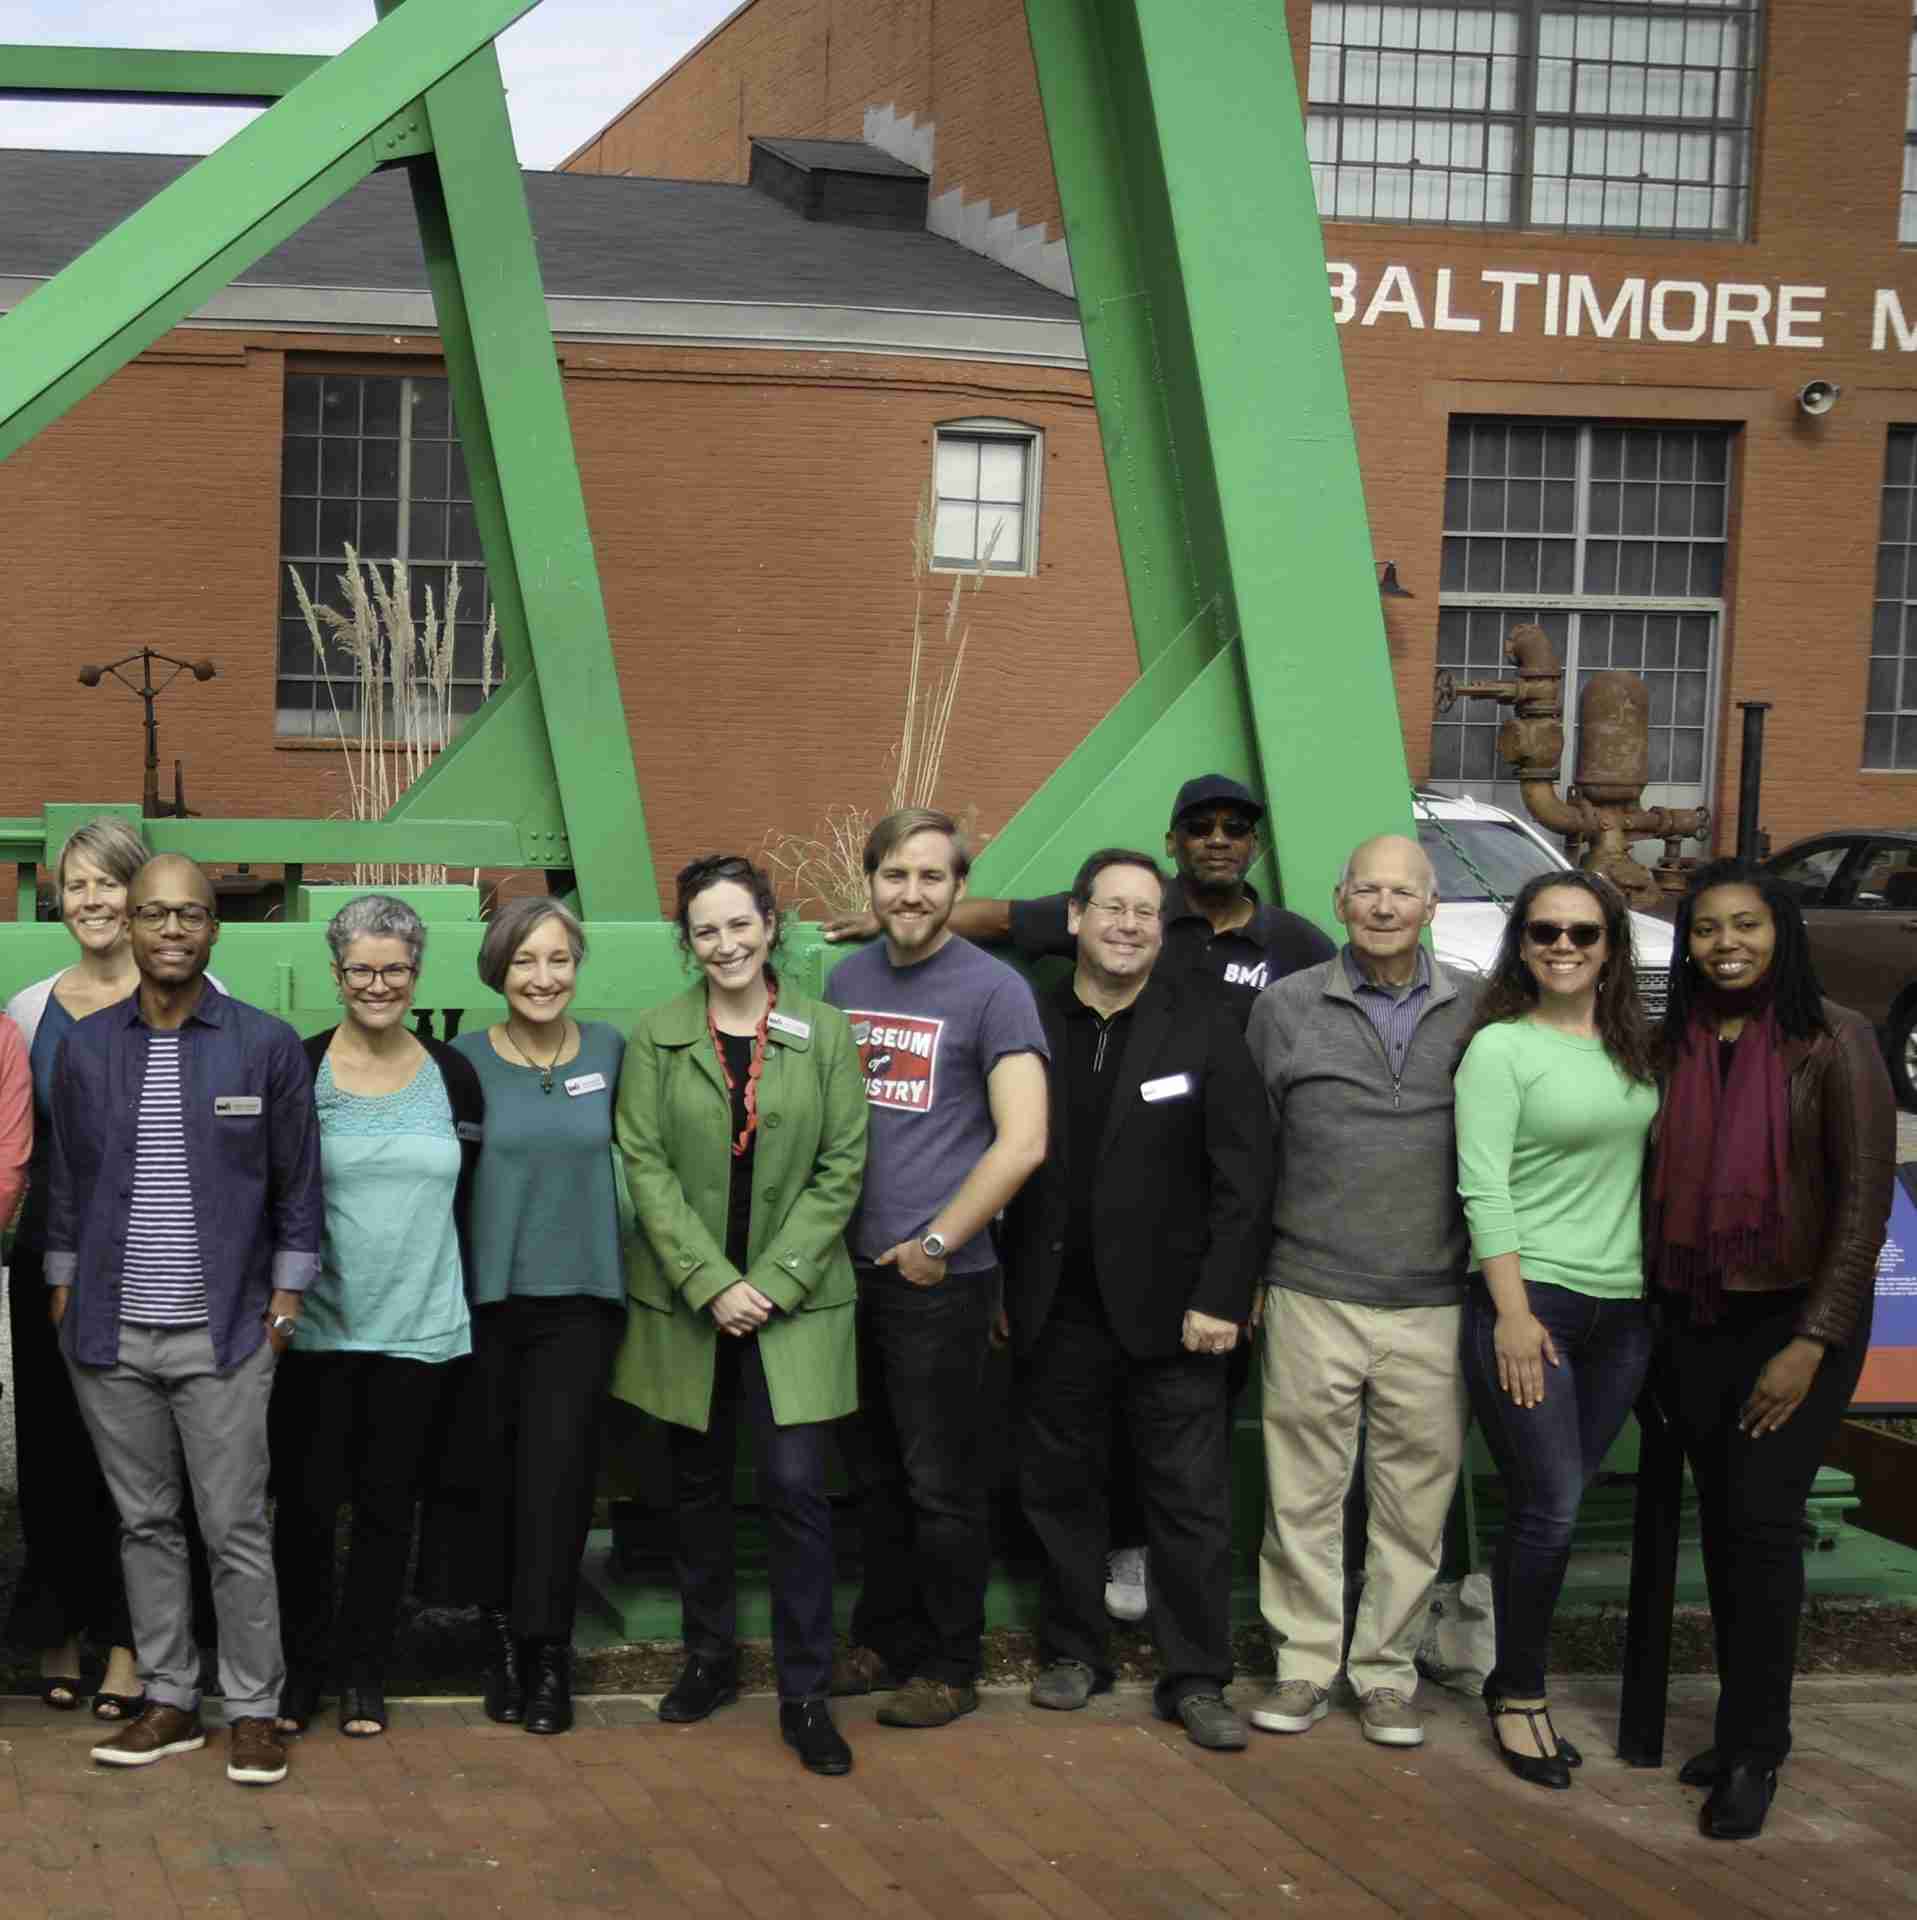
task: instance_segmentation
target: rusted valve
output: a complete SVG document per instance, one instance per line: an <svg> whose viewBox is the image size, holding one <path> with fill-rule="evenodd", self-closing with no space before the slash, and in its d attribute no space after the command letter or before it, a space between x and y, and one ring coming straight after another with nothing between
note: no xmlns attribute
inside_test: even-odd
<svg viewBox="0 0 1917 1920"><path fill-rule="evenodd" d="M1513 766L1526 807L1543 827L1583 846L1579 864L1612 880L1636 906L1682 892L1690 862L1679 856L1682 839L1704 833L1709 821L1709 808L1642 807L1638 803L1649 775L1649 695L1640 677L1611 669L1592 675L1581 695L1576 779L1565 797L1556 788L1563 752L1563 669L1556 663L1548 636L1538 625L1520 625L1507 636L1506 653L1516 668L1512 679L1459 683L1448 670L1437 675L1436 700L1440 715L1461 699L1489 699L1510 710L1497 736L1500 756ZM1629 851L1633 839L1662 837L1666 851L1654 870L1647 870Z"/></svg>

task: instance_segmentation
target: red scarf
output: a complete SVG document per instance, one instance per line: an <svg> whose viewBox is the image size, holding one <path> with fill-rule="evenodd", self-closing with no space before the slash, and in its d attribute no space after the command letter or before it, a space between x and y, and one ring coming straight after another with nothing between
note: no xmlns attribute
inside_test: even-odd
<svg viewBox="0 0 1917 1920"><path fill-rule="evenodd" d="M1765 982L1755 992L1736 996L1706 990L1684 1036L1666 1091L1653 1186L1655 1284L1686 1299L1694 1323L1709 1325L1720 1315L1726 1273L1764 1267L1778 1258L1789 1156L1789 1099L1778 1025ZM1721 1072L1715 1019L1745 1009L1749 1016L1731 1052L1728 1074Z"/></svg>
<svg viewBox="0 0 1917 1920"><path fill-rule="evenodd" d="M769 972L766 977L767 1004L755 1031L744 1096L746 1123L731 1147L733 1157L744 1156L758 1126L758 1092L764 1064L770 1016L776 1004L777 986ZM708 1028L729 1096L736 1089L736 1085L712 1011L708 995Z"/></svg>

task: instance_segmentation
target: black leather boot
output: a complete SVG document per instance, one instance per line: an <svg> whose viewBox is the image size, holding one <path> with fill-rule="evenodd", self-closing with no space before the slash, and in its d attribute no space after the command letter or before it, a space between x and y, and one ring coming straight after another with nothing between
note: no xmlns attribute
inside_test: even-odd
<svg viewBox="0 0 1917 1920"><path fill-rule="evenodd" d="M782 1738L797 1751L804 1766L815 1773L831 1776L847 1774L854 1764L851 1750L833 1723L827 1701L823 1699L809 1699L801 1701L780 1703L779 1718Z"/></svg>
<svg viewBox="0 0 1917 1920"><path fill-rule="evenodd" d="M524 1719L525 1693L520 1644L513 1634L509 1614L502 1608L480 1609L490 1655L484 1678L484 1710L489 1718L501 1724L518 1724Z"/></svg>
<svg viewBox="0 0 1917 1920"><path fill-rule="evenodd" d="M575 1722L571 1687L571 1645L565 1640L537 1639L526 1642L526 1688L524 1722L527 1732L550 1735L568 1732Z"/></svg>

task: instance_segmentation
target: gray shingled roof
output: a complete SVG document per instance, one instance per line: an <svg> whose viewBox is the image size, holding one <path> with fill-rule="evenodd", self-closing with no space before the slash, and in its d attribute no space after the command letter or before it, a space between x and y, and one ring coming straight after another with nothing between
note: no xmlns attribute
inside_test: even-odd
<svg viewBox="0 0 1917 1920"><path fill-rule="evenodd" d="M1075 302L938 236L808 222L746 186L529 171L524 178L548 294L581 297L839 306L1054 320L1075 320ZM50 276L193 164L182 157L0 149L0 278ZM239 278L242 285L423 290L427 283L408 186L396 172L374 175Z"/></svg>

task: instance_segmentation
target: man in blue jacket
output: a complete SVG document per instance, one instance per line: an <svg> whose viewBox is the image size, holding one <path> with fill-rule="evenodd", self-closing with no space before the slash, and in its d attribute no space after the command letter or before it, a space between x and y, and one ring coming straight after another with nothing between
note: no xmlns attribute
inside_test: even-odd
<svg viewBox="0 0 1917 1920"><path fill-rule="evenodd" d="M134 997L82 1020L66 1037L54 1080L45 1281L78 1401L121 1516L123 1565L146 1708L92 1755L106 1765L141 1766L204 1745L183 1513L182 1461L211 1560L231 1780L266 1785L285 1777L285 1750L274 1727L283 1668L267 1506L267 1406L276 1359L295 1333L303 1292L318 1270L322 1214L318 1133L311 1081L298 1037L288 1024L209 988L204 973L219 930L213 886L191 860L163 854L144 865L129 888L130 939L141 983Z"/></svg>

